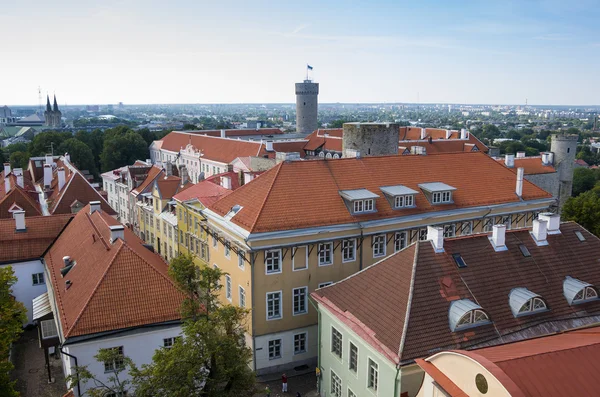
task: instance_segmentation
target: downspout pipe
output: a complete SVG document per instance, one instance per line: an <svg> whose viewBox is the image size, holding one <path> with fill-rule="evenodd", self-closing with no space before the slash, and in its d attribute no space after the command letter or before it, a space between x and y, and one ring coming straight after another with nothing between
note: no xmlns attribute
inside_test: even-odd
<svg viewBox="0 0 600 397"><path fill-rule="evenodd" d="M69 357L74 359L75 363L75 367L78 367L78 361L77 357L68 353L64 351L63 350L63 344L59 345L59 351L63 354ZM78 377L77 384L77 396L81 396L80 381Z"/></svg>
<svg viewBox="0 0 600 397"><path fill-rule="evenodd" d="M321 328L322 324L321 315L322 314L317 305L314 303L312 298L309 298L309 301L313 307L317 310L318 316L318 325L317 340L318 352L317 357L318 361L317 366L320 370L321 366ZM322 370L321 372L321 378L320 376L318 380L317 378L318 386L318 391L320 394L320 388L322 376Z"/></svg>
<svg viewBox="0 0 600 397"><path fill-rule="evenodd" d="M401 368L398 364L397 367L396 374L395 378L394 391L393 397L399 397L398 390L398 381L399 381L398 377L400 373Z"/></svg>

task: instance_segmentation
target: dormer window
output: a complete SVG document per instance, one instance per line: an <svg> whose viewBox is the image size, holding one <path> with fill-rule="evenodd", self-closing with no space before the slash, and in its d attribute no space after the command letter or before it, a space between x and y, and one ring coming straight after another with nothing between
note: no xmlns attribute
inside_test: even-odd
<svg viewBox="0 0 600 397"><path fill-rule="evenodd" d="M435 205L444 204L448 204L453 203L452 192L457 189L442 182L433 182L431 183L426 183L418 185L423 191L429 200L431 204Z"/></svg>
<svg viewBox="0 0 600 397"><path fill-rule="evenodd" d="M599 298L597 289L593 285L589 284L577 279L567 276L563 282L563 292L565 297L570 305L575 305L591 301L598 300Z"/></svg>
<svg viewBox="0 0 600 397"><path fill-rule="evenodd" d="M358 214L371 213L376 212L375 201L379 196L366 189L357 189L353 190L347 190L338 192L344 200L348 208L353 215Z"/></svg>
<svg viewBox="0 0 600 397"><path fill-rule="evenodd" d="M509 304L514 317L518 317L537 313L548 310L546 303L540 296L525 288L514 288L509 295Z"/></svg>
<svg viewBox="0 0 600 397"><path fill-rule="evenodd" d="M405 186L401 185L397 185L393 186L386 186L380 188L388 200L390 204L394 209L413 208L415 205L415 196L418 192Z"/></svg>
<svg viewBox="0 0 600 397"><path fill-rule="evenodd" d="M449 325L452 332L454 332L491 323L489 316L480 306L468 299L460 299L452 302L449 309Z"/></svg>

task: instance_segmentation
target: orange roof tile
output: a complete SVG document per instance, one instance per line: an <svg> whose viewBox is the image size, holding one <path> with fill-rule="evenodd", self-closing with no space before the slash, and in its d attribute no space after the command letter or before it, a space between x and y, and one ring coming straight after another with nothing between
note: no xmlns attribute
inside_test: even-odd
<svg viewBox="0 0 600 397"><path fill-rule="evenodd" d="M415 361L428 375L432 377L435 382L451 397L470 397L463 390L459 388L456 384L434 365L429 362L422 359L416 359Z"/></svg>
<svg viewBox="0 0 600 397"><path fill-rule="evenodd" d="M72 217L69 213L68 215L40 216L32 216L26 217L26 231L15 231L15 219L0 219L0 262L16 262L29 259L40 258L57 237Z"/></svg>
<svg viewBox="0 0 600 397"><path fill-rule="evenodd" d="M209 180L204 180L185 190L175 195L173 198L181 202L190 201L188 200L196 199L202 203L205 207L210 205L231 192L231 191Z"/></svg>
<svg viewBox="0 0 600 397"><path fill-rule="evenodd" d="M25 215L28 216L43 215L38 201L32 195L34 194L26 192L26 191L18 186L13 186L9 193L4 195L0 200L0 218L12 218L12 214L8 211L15 205L16 205L25 211Z"/></svg>
<svg viewBox="0 0 600 397"><path fill-rule="evenodd" d="M57 305L59 319L66 338L111 330L121 329L176 320L180 319L180 306L184 297L169 278L167 272L168 266L161 257L144 247L142 241L127 228L124 229L124 240L118 239L111 244L109 226L120 224L105 211L97 211L89 215L89 204L77 214L45 255L44 259L51 279L51 285ZM63 279L60 270L64 265L63 256L68 256L76 263ZM72 284L67 289L66 280L70 280Z"/></svg>
<svg viewBox="0 0 600 397"><path fill-rule="evenodd" d="M274 135L285 134L282 130L278 128L262 128L258 129L228 129L224 130L226 137L234 137L262 135ZM193 131L172 131L175 132L179 132L189 134L204 135L216 137L221 137L221 130L195 130Z"/></svg>
<svg viewBox="0 0 600 397"><path fill-rule="evenodd" d="M143 182L136 188L131 191L135 194L144 193L148 188L152 186L155 180L165 172L162 169L154 165L153 165L148 172L148 174Z"/></svg>
<svg viewBox="0 0 600 397"><path fill-rule="evenodd" d="M483 153L458 153L421 156L389 156L339 159L335 160L282 162L263 174L255 182L244 185L209 208L223 216L236 204L244 207L231 219L235 224L251 232L265 232L341 224L411 215L427 212L441 211L495 204L520 202L515 193L516 177L513 173ZM381 186L403 185L420 192L418 184L426 182L443 182L458 189L453 194L454 203L446 205L432 205L422 193L416 195L416 209L394 210L380 190ZM376 201L377 213L353 216L348 210L344 201L339 194L340 190L360 189L364 188L381 196ZM523 200L552 198L550 194L526 180L523 187Z"/></svg>
<svg viewBox="0 0 600 397"><path fill-rule="evenodd" d="M553 173L557 170L551 165L543 165L541 157L535 156L536 157L514 158L515 165L511 170L516 173L518 168L524 168L524 175ZM505 158L496 158L496 160L504 165L505 163Z"/></svg>
<svg viewBox="0 0 600 397"><path fill-rule="evenodd" d="M181 186L181 178L172 175L165 178L158 178L155 183L156 183L160 195L163 200L167 200L172 198L178 193L184 191L193 186L193 183L189 182L184 186Z"/></svg>

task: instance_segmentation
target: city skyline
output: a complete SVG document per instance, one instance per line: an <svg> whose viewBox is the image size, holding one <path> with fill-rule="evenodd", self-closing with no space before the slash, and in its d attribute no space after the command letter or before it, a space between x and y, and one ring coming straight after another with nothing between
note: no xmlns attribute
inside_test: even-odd
<svg viewBox="0 0 600 397"><path fill-rule="evenodd" d="M583 0L566 3L553 0L529 2L463 2L459 8L437 1L415 4L381 1L367 5L349 5L339 1L273 5L263 1L253 2L251 8L238 1L215 4L205 2L175 1L166 12L158 2L142 2L138 0L116 0L90 5L69 0L49 3L31 0L5 5L0 20L0 34L8 39L7 61L3 62L4 81L0 96L0 105L38 105L38 85L43 95L56 93L60 105L123 103L127 104L236 103L294 103L294 84L303 80L307 62L314 67L314 79L322 84L318 101L326 103L447 103L524 104L526 99L530 105L596 105L600 103L594 88L600 86L600 78L594 68L600 60L600 29L595 22L600 16L592 1ZM28 20L28 30L21 33L24 19Z"/></svg>

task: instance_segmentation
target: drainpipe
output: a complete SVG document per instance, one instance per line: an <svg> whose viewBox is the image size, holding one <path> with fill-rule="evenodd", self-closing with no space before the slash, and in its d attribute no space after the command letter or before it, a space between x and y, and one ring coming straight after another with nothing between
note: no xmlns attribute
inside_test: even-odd
<svg viewBox="0 0 600 397"><path fill-rule="evenodd" d="M359 270L360 272L363 268L363 247L364 243L363 226L361 223L358 223L360 230L360 235L361 243L360 245Z"/></svg>
<svg viewBox="0 0 600 397"><path fill-rule="evenodd" d="M75 367L78 367L78 362L77 357L70 354L64 351L63 350L63 344L59 345L59 351L63 354L69 357L74 359L75 363ZM80 387L80 381L78 377L77 384L77 396L81 396Z"/></svg>
<svg viewBox="0 0 600 397"><path fill-rule="evenodd" d="M397 365L397 370L395 378L394 392L393 397L399 397L398 392L398 376L400 372L400 368L401 369L399 365Z"/></svg>
<svg viewBox="0 0 600 397"><path fill-rule="evenodd" d="M309 301L313 307L317 310L318 316L318 331L317 335L318 349L318 355L317 353L318 362L317 366L320 370L321 358L321 327L322 323L321 318L321 312L316 304L314 303L312 298L309 298ZM320 396L320 388L322 376L322 372L321 370L321 375L318 380L317 378L318 386L318 390L317 390ZM361 248L362 250L362 246L361 244Z"/></svg>
<svg viewBox="0 0 600 397"><path fill-rule="evenodd" d="M254 264L254 252L252 249L249 251L250 257L251 283L251 291L252 307L255 303L255 296L254 291L255 293L254 282L254 273L255 269ZM255 316L251 313L252 335L252 339L253 349L252 347L253 355L253 371L256 372L257 365L256 360L256 348L255 325ZM246 245L249 247L248 243L246 238Z"/></svg>

